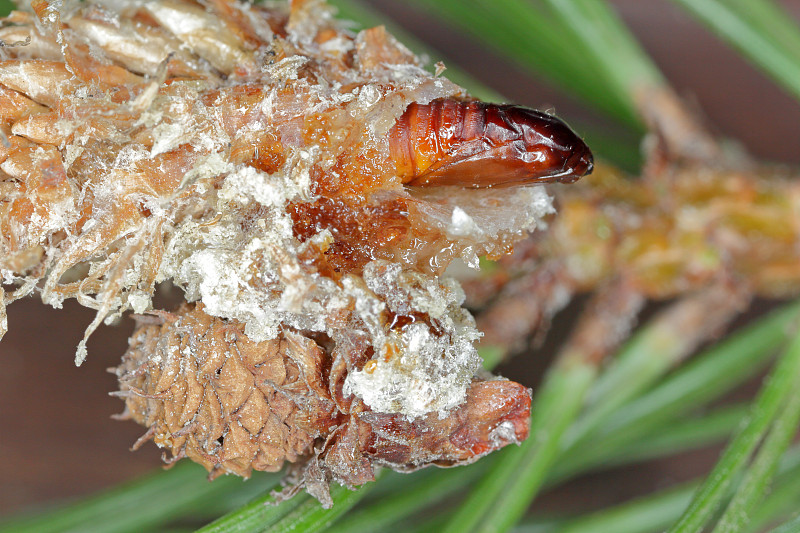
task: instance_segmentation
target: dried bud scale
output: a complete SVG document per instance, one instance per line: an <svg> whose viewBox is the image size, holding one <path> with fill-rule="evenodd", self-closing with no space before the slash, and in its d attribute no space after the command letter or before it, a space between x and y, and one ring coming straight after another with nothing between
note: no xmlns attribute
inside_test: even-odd
<svg viewBox="0 0 800 533"><path fill-rule="evenodd" d="M373 463L401 469L466 462L526 436L530 396L524 387L502 380L481 380L474 319L461 308L464 296L456 281L437 277L455 257L476 265L478 254L502 254L553 211L550 198L536 182L574 179L591 170L591 154L580 139L556 119L519 108L471 103L461 88L422 69L417 58L379 27L353 35L339 28L323 1L294 1L289 8L256 6L227 0L52 4L34 0L27 9L10 14L0 32L0 53L0 157L0 266L4 284L19 286L0 303L31 293L40 281L43 301L56 306L70 296L99 311L86 333L124 311L149 312L155 284L168 280L183 288L190 304L163 324L139 327L118 372L129 415L150 428L146 434L177 457L189 456L216 474L279 469L282 463L316 458L310 471L354 485L371 479ZM473 189L510 183L532 187ZM426 108L435 122L417 120ZM434 149L424 139L448 142ZM76 360L86 357L82 342Z"/></svg>
<svg viewBox="0 0 800 533"><path fill-rule="evenodd" d="M121 385L120 395L126 397L126 414L150 429L148 435L157 445L170 451L173 460L185 456L205 466L214 475L231 472L248 477L252 469L275 471L281 468L284 460L295 462L299 456L309 454L315 439L335 426L333 401L319 395L320 383L321 350L311 341L296 334L288 334L259 344L248 341L242 330L204 313L201 304L190 310L187 306L169 323L141 327L136 332L117 372ZM323 420L311 420L298 413L297 404L308 406L307 413L318 413Z"/></svg>
<svg viewBox="0 0 800 533"><path fill-rule="evenodd" d="M144 325L137 330L117 372L126 404L125 415L150 428L142 440L150 439L170 453L169 462L185 456L205 466L213 477L227 472L249 477L251 470L277 471L287 462L316 456L322 474L353 486L373 479L372 465L384 465L407 471L431 464L452 465L470 462L495 449L527 437L530 400L528 389L507 380L471 381L462 405L441 417L435 412L411 418L397 414L373 411L359 397L343 392L348 367L355 366L354 351L335 350L330 354L308 337L286 330L278 338L255 343L246 336L242 324L211 317L198 305L184 305L173 318L159 325Z"/></svg>

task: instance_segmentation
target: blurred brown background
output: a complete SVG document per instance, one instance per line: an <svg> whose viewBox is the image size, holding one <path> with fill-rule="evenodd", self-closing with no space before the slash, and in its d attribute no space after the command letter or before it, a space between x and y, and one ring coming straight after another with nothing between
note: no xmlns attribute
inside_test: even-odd
<svg viewBox="0 0 800 533"><path fill-rule="evenodd" d="M125 319L116 327L103 327L90 339L88 360L80 369L73 365L74 349L94 314L71 301L58 311L30 299L12 304L9 309L9 332L0 344L0 488L0 515L58 499L71 498L97 491L159 466L159 452L150 444L134 454L127 449L144 430L131 422L115 422L108 417L121 410L122 402L106 394L116 388L115 378L104 370L116 364L126 347L133 321ZM759 157L778 162L800 164L800 105L667 0L612 0L617 9L679 93L698 105L716 132L739 140L748 150ZM436 20L392 0L376 0L374 5L416 35L513 101L541 108L554 108L561 115L581 118L602 126L603 121L554 88L526 77L520 70L453 29L443 28ZM669 461L599 473L577 481L565 490L544 497L539 504L546 508L606 505L698 474L716 459L716 450L704 450ZM542 350L506 369L507 376L534 386L551 341ZM800 19L800 1L783 1L796 17Z"/></svg>

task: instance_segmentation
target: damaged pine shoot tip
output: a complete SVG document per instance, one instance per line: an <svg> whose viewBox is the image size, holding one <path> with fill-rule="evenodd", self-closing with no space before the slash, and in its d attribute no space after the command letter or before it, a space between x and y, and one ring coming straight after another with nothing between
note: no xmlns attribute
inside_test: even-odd
<svg viewBox="0 0 800 533"><path fill-rule="evenodd" d="M43 301L57 307L69 297L98 311L77 349L77 365L87 357L86 340L97 327L129 311L154 318L140 321L117 373L126 417L148 428L134 447L153 441L169 464L186 457L206 467L211 479L229 473L248 478L254 470L273 472L289 465L283 499L304 488L327 508L334 504L329 484L353 487L375 480L378 465L402 470L466 464L528 436L531 397L527 387L486 374L475 344L480 336L459 283L443 271L456 259L477 267L480 255L507 253L555 211L543 183L574 181L593 170L592 151L567 125L553 116L518 106L479 102L446 78L422 68L420 60L380 26L351 34L333 16L333 10L320 0L265 6L218 0L203 6L180 0L109 4L89 2L73 7L35 0L28 10L12 11L0 29L0 40L27 44L4 48L0 68L0 129L9 142L1 148L0 263L4 284L17 285L14 299L39 290ZM166 281L182 288L187 303L167 312L152 308L156 286Z"/></svg>

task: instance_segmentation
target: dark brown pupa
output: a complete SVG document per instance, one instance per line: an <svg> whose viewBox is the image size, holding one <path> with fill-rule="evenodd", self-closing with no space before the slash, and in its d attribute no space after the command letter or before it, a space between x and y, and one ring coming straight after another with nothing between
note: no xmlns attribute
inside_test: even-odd
<svg viewBox="0 0 800 533"><path fill-rule="evenodd" d="M571 182L591 172L593 167L593 156L587 145L565 123L551 115L520 106L491 104L479 101L464 101L452 99L436 99L428 104L411 103L390 132L391 154L403 183L414 186L455 185L469 187L486 187L518 185L556 181Z"/></svg>

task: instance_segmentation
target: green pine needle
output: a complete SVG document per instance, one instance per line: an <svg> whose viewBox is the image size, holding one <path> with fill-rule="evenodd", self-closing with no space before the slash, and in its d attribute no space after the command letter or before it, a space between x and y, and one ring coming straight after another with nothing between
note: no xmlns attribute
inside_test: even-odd
<svg viewBox="0 0 800 533"><path fill-rule="evenodd" d="M788 448L797 431L800 420L800 389L795 387L790 390L786 404L774 421L770 431L753 462L739 486L733 499L729 504L713 532L718 533L737 533L743 531L748 524L757 506L769 491L772 480L777 470L781 458Z"/></svg>
<svg viewBox="0 0 800 533"><path fill-rule="evenodd" d="M776 4L767 0L672 0L696 17L706 26L739 51L756 66L764 71L796 98L800 100L800 30L791 16Z"/></svg>
<svg viewBox="0 0 800 533"><path fill-rule="evenodd" d="M701 530L721 502L736 476L745 465L754 450L768 430L779 411L795 391L796 385L800 379L800 335L798 335L779 361L753 405L751 413L740 431L730 443L703 485L698 490L692 502L680 520L670 529L670 533L689 533ZM755 474L753 482L762 483L765 474ZM794 412L787 409L788 417L794 416ZM742 505L749 505L746 499ZM753 497L745 495L748 499Z"/></svg>
<svg viewBox="0 0 800 533"><path fill-rule="evenodd" d="M211 517L225 511L225 507L234 506L275 485L280 478L274 475L262 475L248 481L233 477L223 477L212 483L207 482L207 473L200 467L188 462L177 466L167 471L162 471L63 508L14 519L0 523L0 533L62 533L71 531L85 533L135 533L148 530L182 516Z"/></svg>
<svg viewBox="0 0 800 533"><path fill-rule="evenodd" d="M726 393L762 369L768 362L772 353L786 342L786 330L797 318L800 311L800 304L791 304L746 327L699 355L648 391L618 409L608 417L598 429L577 439L578 429L574 430L570 447L558 467L565 470L580 470L580 466L572 463L594 455L602 454L636 440L646 434L657 431L675 418L710 402ZM652 357L658 357L658 351L652 353Z"/></svg>
<svg viewBox="0 0 800 533"><path fill-rule="evenodd" d="M458 24L493 48L524 67L545 75L559 85L598 109L631 126L641 128L641 121L636 106L637 95L644 87L662 87L665 82L658 70L608 4L600 0L543 0L536 2L521 0L415 0L419 5L440 16L443 22Z"/></svg>
<svg viewBox="0 0 800 533"><path fill-rule="evenodd" d="M800 513L798 515L776 528L772 530L772 533L797 533L800 529Z"/></svg>

